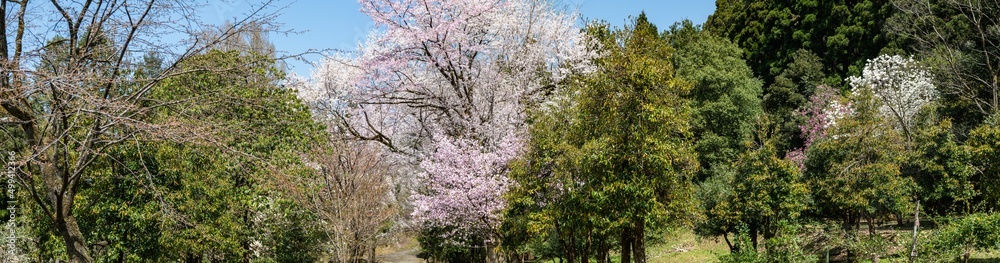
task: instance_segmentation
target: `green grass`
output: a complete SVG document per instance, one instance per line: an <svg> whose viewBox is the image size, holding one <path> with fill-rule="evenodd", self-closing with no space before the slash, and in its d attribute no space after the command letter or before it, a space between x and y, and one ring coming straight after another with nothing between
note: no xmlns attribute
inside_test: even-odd
<svg viewBox="0 0 1000 263"><path fill-rule="evenodd" d="M715 262L720 255L728 254L728 248L722 239L704 238L698 238L691 230L682 230L681 232L675 233L666 237L666 242L661 244L654 245L648 248L647 253L650 263L682 262L686 263L703 262Z"/></svg>
<svg viewBox="0 0 1000 263"><path fill-rule="evenodd" d="M717 262L719 256L728 254L728 248L721 239L705 239L699 238L690 230L680 230L680 232L670 234L664 238L665 242L654 244L650 244L647 248L648 263L672 263L677 262L686 263L709 262ZM620 256L616 251L612 251L610 256L611 262L620 262ZM543 262L552 263L556 263L559 261L551 259Z"/></svg>

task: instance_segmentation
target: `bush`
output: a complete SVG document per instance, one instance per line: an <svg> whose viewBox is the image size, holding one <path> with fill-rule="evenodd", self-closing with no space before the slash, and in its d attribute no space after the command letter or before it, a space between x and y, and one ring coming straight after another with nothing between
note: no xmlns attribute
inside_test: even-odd
<svg viewBox="0 0 1000 263"><path fill-rule="evenodd" d="M937 258L948 258L952 259L961 257L961 256L974 250L981 250L1000 249L1000 213L981 214L972 214L949 223L945 225L931 235L926 244L922 247L923 252L921 257L926 259Z"/></svg>
<svg viewBox="0 0 1000 263"><path fill-rule="evenodd" d="M745 227L741 227L735 241L738 244L737 247L744 248L731 254L720 256L720 262L725 263L782 263L789 262L793 263L798 262L817 262L818 260L814 255L810 255L803 246L806 242L803 241L799 230L800 226L786 222L781 222L778 227L779 231L778 235L766 240L764 243L765 251L759 251L753 247Z"/></svg>

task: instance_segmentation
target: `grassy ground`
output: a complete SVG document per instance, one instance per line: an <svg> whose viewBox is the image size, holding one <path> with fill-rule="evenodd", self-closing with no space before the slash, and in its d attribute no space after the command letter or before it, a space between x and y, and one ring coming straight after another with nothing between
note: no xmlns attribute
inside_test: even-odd
<svg viewBox="0 0 1000 263"><path fill-rule="evenodd" d="M691 230L681 230L680 232L669 235L665 238L665 242L656 244L651 244L647 249L648 263L673 263L677 262L684 263L711 262L717 262L718 256L728 254L728 248L722 239L704 239L698 238ZM620 259L619 254L613 252L610 256L612 262L618 262ZM556 263L556 260L549 260L548 263Z"/></svg>
<svg viewBox="0 0 1000 263"><path fill-rule="evenodd" d="M720 255L728 254L728 248L722 239L710 239L699 238L692 232L688 230L668 236L665 243L653 245L647 251L650 263L655 263L680 262L684 263L705 262L715 262Z"/></svg>
<svg viewBox="0 0 1000 263"><path fill-rule="evenodd" d="M648 263L671 263L675 262L684 263L711 262L718 262L718 257L728 254L728 249L724 241L720 238L716 239L708 238L698 238L691 230L682 230L664 238L664 242L650 245L647 249ZM414 257L419 250L419 246L414 238L403 238L400 242L377 249L378 258L384 262L395 263L409 263L422 262ZM975 251L971 253L969 263L1000 263L1000 249L991 251ZM882 259L879 263L894 262L908 262L907 258L899 257ZM619 261L619 254L612 252L611 259L613 263ZM547 259L546 263L554 263L559 261ZM905 237L906 232L900 229L901 234ZM863 260L860 262L872 262Z"/></svg>

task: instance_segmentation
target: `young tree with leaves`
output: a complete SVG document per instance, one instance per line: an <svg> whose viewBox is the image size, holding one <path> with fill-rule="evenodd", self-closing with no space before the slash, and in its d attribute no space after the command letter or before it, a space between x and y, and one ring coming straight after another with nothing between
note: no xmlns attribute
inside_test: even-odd
<svg viewBox="0 0 1000 263"><path fill-rule="evenodd" d="M911 178L902 174L901 166L908 156L905 137L900 130L891 127L891 123L883 118L879 109L881 105L870 90L860 90L850 98L851 114L836 120L836 124L825 131L825 136L815 142L806 150L805 177L815 202L815 212L821 217L840 220L845 230L855 230L863 218L869 223L869 233L874 228L875 219L907 211L912 207L912 199L916 186Z"/></svg>
<svg viewBox="0 0 1000 263"><path fill-rule="evenodd" d="M573 262L588 261L594 247L599 261L607 262L608 239L617 238L622 262L647 262L646 248L647 234L654 229L668 225L688 225L696 217L691 197L694 189L693 176L698 166L693 146L690 123L691 109L684 97L691 88L682 81L674 78L673 50L643 13L626 29L612 31L605 23L588 27L591 36L598 40L605 56L596 60L599 71L584 77L563 94L568 97L569 111L553 110L559 116L565 116L569 119L541 118L566 124L536 122L533 129L542 141L528 155L529 170L516 178L527 181L517 183L530 188L514 192L533 196L515 198L519 208L528 209L528 214L543 216L541 223L555 224L549 226L561 235L560 243L567 259ZM532 208L526 199L542 193L540 208ZM585 213L575 220L576 212L593 209L593 213Z"/></svg>
<svg viewBox="0 0 1000 263"><path fill-rule="evenodd" d="M744 250L753 251L758 250L759 237L766 241L777 236L781 225L794 223L802 212L810 205L807 186L802 179L800 170L792 161L780 157L774 144L775 139L773 130L769 131L769 125L763 118L758 124L759 130L753 138L744 142L747 146L747 150L740 154L733 166L733 174L723 174L705 183L700 193L710 202L705 208L708 219L698 230L704 234L722 234L731 252L736 253ZM736 236L747 235L750 239L750 247L741 247L739 242L733 242L728 238L731 233Z"/></svg>
<svg viewBox="0 0 1000 263"><path fill-rule="evenodd" d="M761 104L761 83L753 74L742 58L742 52L739 47L727 40L692 25L691 21L684 21L671 27L666 37L676 52L673 56L673 63L676 69L676 77L690 82L693 86L690 93L685 97L693 103L692 129L697 139L696 148L699 154L699 161L702 169L699 173L699 180L703 180L716 174L731 168L732 162L743 150L743 142L752 137L754 119L764 113Z"/></svg>

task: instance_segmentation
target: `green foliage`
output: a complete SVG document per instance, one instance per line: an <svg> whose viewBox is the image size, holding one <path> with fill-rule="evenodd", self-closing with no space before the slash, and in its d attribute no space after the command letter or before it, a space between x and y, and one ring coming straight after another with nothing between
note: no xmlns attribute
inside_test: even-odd
<svg viewBox="0 0 1000 263"><path fill-rule="evenodd" d="M935 125L923 125L914 136L914 156L909 159L907 173L913 176L920 189L921 203L925 211L933 212L937 214L970 213L974 204L974 199L977 195L973 179L976 172L972 162L972 156L966 148L959 144L952 130L952 124L950 120L944 120Z"/></svg>
<svg viewBox="0 0 1000 263"><path fill-rule="evenodd" d="M200 136L217 144L157 141L153 138L134 138L108 150L106 155L95 162L88 181L82 184L75 202L82 205L75 211L81 229L94 246L94 258L100 262L127 262L188 260L239 261L248 258L266 262L300 262L317 260L324 237L319 234L314 216L279 195L271 180L272 173L294 173L287 176L303 176L296 153L305 151L325 133L323 127L313 122L306 107L300 103L293 92L274 85L281 75L273 66L273 61L259 56L213 51L190 60L183 68L197 72L167 79L147 103L172 100L182 101L151 113L150 119L166 128L177 122L200 122L215 123L215 131L191 131L190 136ZM61 241L50 228L37 228L40 259L60 259ZM147 57L147 67L134 73L141 74L157 69L155 57Z"/></svg>
<svg viewBox="0 0 1000 263"><path fill-rule="evenodd" d="M971 131L969 140L967 142L972 158L972 163L980 172L972 179L977 192L981 194L980 200L984 210L989 211L996 211L1000 210L1000 115L995 115L975 129Z"/></svg>
<svg viewBox="0 0 1000 263"><path fill-rule="evenodd" d="M641 255L646 231L667 226L688 224L696 215L691 196L694 188L691 181L697 163L691 142L690 107L682 97L690 90L683 82L674 79L673 50L642 14L630 28L612 31L606 24L591 25L588 29L591 36L601 43L606 55L596 61L602 70L576 81L569 90L561 91L566 97L556 99L556 107L540 109L533 114L530 149L524 160L525 169L512 171L512 178L520 185L512 190L505 229L525 227L527 232L510 231L511 240L539 234L544 239L550 232L559 235L567 259L587 255L586 245L578 248L573 245L592 239L597 254L606 253L609 239L620 236Z"/></svg>
<svg viewBox="0 0 1000 263"><path fill-rule="evenodd" d="M805 164L805 178L809 185L815 205L814 210L821 217L839 219L848 229L860 223L862 218L870 220L890 214L912 210L911 202L916 186L912 178L904 176L901 171L901 164L908 158L905 139L900 133L878 115L878 104L870 92L864 92L850 98L855 112L837 122L826 138L815 143L807 151L808 158Z"/></svg>
<svg viewBox="0 0 1000 263"><path fill-rule="evenodd" d="M716 2L717 9L706 21L706 29L731 40L747 51L747 61L756 74L763 77L766 86L776 83L776 77L784 71L793 60L793 54L802 48L816 54L827 63L831 79L841 80L850 75L857 75L865 65L865 60L877 56L889 41L882 32L885 19L892 15L893 9L888 1L871 0L855 1L838 0L832 1L800 0L793 1L755 0L720 0Z"/></svg>
<svg viewBox="0 0 1000 263"><path fill-rule="evenodd" d="M859 74L868 59L876 57L890 41L883 32L884 22L894 11L889 1L877 0L850 1L842 0L825 1L807 0L784 1L766 0L718 0L715 11L708 19L705 25L706 30L730 40L746 51L746 62L756 75L762 78L765 87L763 101L765 111L771 115L771 119L780 125L781 141L777 142L778 149L782 154L803 146L804 140L798 128L802 121L792 113L804 104L812 94L814 87L821 84L839 86L846 77Z"/></svg>
<svg viewBox="0 0 1000 263"><path fill-rule="evenodd" d="M809 50L799 49L792 54L791 61L767 88L763 100L763 104L770 117L779 125L780 139L776 143L780 151L784 152L804 146L804 139L799 127L803 124L802 116L795 115L795 111L805 106L817 86L831 82L822 80L825 76L823 61Z"/></svg>
<svg viewBox="0 0 1000 263"><path fill-rule="evenodd" d="M633 28L615 32L613 36L598 38L609 54L596 62L604 69L584 80L578 91L580 95L575 100L578 105L574 118L579 124L578 130L582 130L579 142L581 172L589 177L589 184L595 190L589 194L598 200L606 200L606 205L598 206L620 212L616 218L611 218L612 224L622 227L636 227L644 221L655 222L667 219L673 224L684 224L694 212L688 197L691 191L690 174L697 167L690 142L691 128L689 122L691 111L685 100L680 97L690 90L680 81L673 79L672 49L658 34L655 28L640 15Z"/></svg>
<svg viewBox="0 0 1000 263"><path fill-rule="evenodd" d="M924 258L958 258L973 250L989 250L1000 249L1000 213L995 213L983 214L971 214L944 225L932 235L926 245Z"/></svg>
<svg viewBox="0 0 1000 263"><path fill-rule="evenodd" d="M746 142L748 150L739 156L731 176L724 173L703 183L699 193L703 198L703 205L708 219L699 226L701 234L716 235L734 233L739 226L747 227L745 234L751 238L753 249L758 243L758 235L763 235L766 240L777 236L782 224L796 220L802 211L809 206L807 186L802 182L800 171L791 161L778 157L773 137L768 129L769 124L764 122L754 140ZM746 249L737 244L730 248L736 251Z"/></svg>
<svg viewBox="0 0 1000 263"><path fill-rule="evenodd" d="M676 70L676 77L693 85L690 93L685 97L692 101L692 130L697 138L696 150L699 154L699 162L702 169L699 176L701 180L713 176L712 172L727 169L719 166L729 166L744 147L740 144L752 136L754 119L763 112L760 98L762 93L760 80L754 78L750 69L742 58L742 51L735 44L692 25L690 21L685 20L671 27L666 38L677 51L673 57L673 63Z"/></svg>
<svg viewBox="0 0 1000 263"><path fill-rule="evenodd" d="M770 263L799 262L803 263L808 262L817 262L817 258L809 254L805 247L807 243L800 235L798 226L787 221L782 221L779 225L779 234L775 237L767 240L764 245L765 248L760 250L752 246L751 238L747 234L748 228L744 226L738 227L737 234L735 240L735 246L744 248L720 257L720 262L727 263Z"/></svg>

